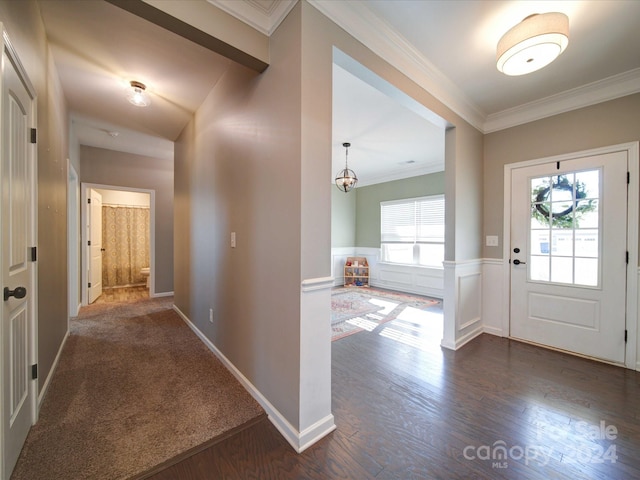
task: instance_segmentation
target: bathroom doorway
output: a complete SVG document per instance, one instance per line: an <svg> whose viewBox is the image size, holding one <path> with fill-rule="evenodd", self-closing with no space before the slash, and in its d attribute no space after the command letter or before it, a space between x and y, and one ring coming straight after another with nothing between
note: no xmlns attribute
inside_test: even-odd
<svg viewBox="0 0 640 480"><path fill-rule="evenodd" d="M155 248L154 234L155 226L154 191L112 186L89 184L82 184L83 278L83 289L82 304L102 303L154 296L154 278ZM100 206L90 204L97 203L95 199L100 199Z"/></svg>

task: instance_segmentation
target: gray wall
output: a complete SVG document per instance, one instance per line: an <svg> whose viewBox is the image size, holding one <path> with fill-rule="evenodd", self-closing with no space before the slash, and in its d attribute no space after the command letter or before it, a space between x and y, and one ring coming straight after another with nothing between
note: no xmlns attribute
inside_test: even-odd
<svg viewBox="0 0 640 480"><path fill-rule="evenodd" d="M356 241L354 246L380 248L380 202L408 198L412 198L445 193L445 172L438 172L432 174L420 176L357 188L356 229Z"/></svg>
<svg viewBox="0 0 640 480"><path fill-rule="evenodd" d="M347 193L342 192L334 186L331 190L331 244L332 248L347 247L352 247L356 245L356 200L358 189L352 191Z"/></svg>
<svg viewBox="0 0 640 480"><path fill-rule="evenodd" d="M484 235L498 235L500 239L500 247L484 247L484 258L502 258L504 181L504 165L529 160L640 140L640 94L635 94L507 129L486 135L484 143Z"/></svg>
<svg viewBox="0 0 640 480"><path fill-rule="evenodd" d="M301 168L300 163L300 76L294 73L300 71L299 6L289 16L271 38L271 66L260 76L236 64L230 66L176 142L175 157L176 239L175 304L294 426L298 426L299 389L300 291ZM236 232L237 248L230 248L230 232ZM209 308L214 309L214 323L209 322Z"/></svg>
<svg viewBox="0 0 640 480"><path fill-rule="evenodd" d="M469 171L469 175L450 181L463 192L453 205L475 220L459 227L472 247L458 250L460 255L477 257L480 251L481 185L482 136L432 96L384 62L306 2L298 3L270 39L270 67L260 76L232 64L175 143L175 304L296 429L309 427L306 405L330 402L330 343L327 329L326 342L305 336L305 294L301 294L301 280L330 277L332 185L325 180L331 176L332 75L333 47L337 47L456 126L456 135L446 169ZM330 301L316 308L314 315L330 320ZM230 232L237 233L237 249L229 248ZM208 321L210 308L214 309L214 323Z"/></svg>
<svg viewBox="0 0 640 480"><path fill-rule="evenodd" d="M40 389L46 380L67 330L68 313L67 296L67 200L66 196L68 145L68 112L56 69L53 63L37 3L31 0L15 1L0 0L0 18L37 93L38 150L38 347L39 383Z"/></svg>
<svg viewBox="0 0 640 480"><path fill-rule="evenodd" d="M90 183L121 187L125 187L155 190L155 293L173 292L174 288L174 199L173 186L174 180L173 161L160 159L88 146L81 146L80 150L81 166L79 175L82 183Z"/></svg>

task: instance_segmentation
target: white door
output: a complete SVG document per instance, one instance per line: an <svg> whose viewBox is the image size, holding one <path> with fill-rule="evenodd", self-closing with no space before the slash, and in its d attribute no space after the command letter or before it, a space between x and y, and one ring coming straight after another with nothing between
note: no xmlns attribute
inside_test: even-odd
<svg viewBox="0 0 640 480"><path fill-rule="evenodd" d="M511 299L510 336L620 364L625 362L625 329L627 225L627 152L611 153L515 169L512 173L511 264Z"/></svg>
<svg viewBox="0 0 640 480"><path fill-rule="evenodd" d="M3 478L9 478L34 418L34 400L37 395L37 382L31 379L31 362L35 363L35 301L35 263L31 261L30 247L35 245L35 214L33 202L35 167L35 148L30 139L31 129L34 125L33 100L4 47L3 52L1 143L1 207L0 212L2 228L1 259L3 297L1 335L2 339L2 470Z"/></svg>
<svg viewBox="0 0 640 480"><path fill-rule="evenodd" d="M91 304L102 294L102 195L94 189L89 189L89 196L88 223L87 227L88 233L88 243L89 269L88 276L89 280L88 291L88 303Z"/></svg>

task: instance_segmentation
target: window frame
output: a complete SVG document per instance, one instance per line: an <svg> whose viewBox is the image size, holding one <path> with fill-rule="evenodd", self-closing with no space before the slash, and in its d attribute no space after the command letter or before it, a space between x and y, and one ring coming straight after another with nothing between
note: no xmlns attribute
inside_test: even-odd
<svg viewBox="0 0 640 480"><path fill-rule="evenodd" d="M380 202L380 240L381 262L394 265L400 265L424 268L443 268L445 245L445 194L436 194L426 196L409 198ZM411 241L401 240L407 233L390 232L385 230L384 206L413 205L412 225ZM412 263L389 260L385 246L394 244L412 246ZM420 245L442 245L442 258L439 264L420 264ZM430 203L432 202L442 202L442 210L438 214L442 223L419 223L425 214L420 208L421 203ZM429 235L425 235L424 228L420 234L420 226L436 225L441 228L442 235L433 236L433 232ZM393 228L397 229L402 227L402 222L398 222ZM427 206L427 213L431 207ZM405 222L405 229L409 224ZM400 217L399 220L407 220Z"/></svg>

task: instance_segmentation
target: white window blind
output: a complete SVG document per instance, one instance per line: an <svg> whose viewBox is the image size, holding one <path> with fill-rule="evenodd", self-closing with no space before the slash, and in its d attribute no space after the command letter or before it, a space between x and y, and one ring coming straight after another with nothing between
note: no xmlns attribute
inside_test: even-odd
<svg viewBox="0 0 640 480"><path fill-rule="evenodd" d="M415 236L415 227L416 211L414 202L408 203L383 202L381 205L381 241L384 243L409 242L414 242Z"/></svg>
<svg viewBox="0 0 640 480"><path fill-rule="evenodd" d="M432 197L424 198L416 201L416 210L417 214L416 223L416 243L437 243L444 242L444 196Z"/></svg>
<svg viewBox="0 0 640 480"><path fill-rule="evenodd" d="M381 245L382 261L392 263L423 266L441 268L444 257L444 195L432 196L386 202L381 202Z"/></svg>
<svg viewBox="0 0 640 480"><path fill-rule="evenodd" d="M381 203L381 243L444 243L444 195L426 197Z"/></svg>

